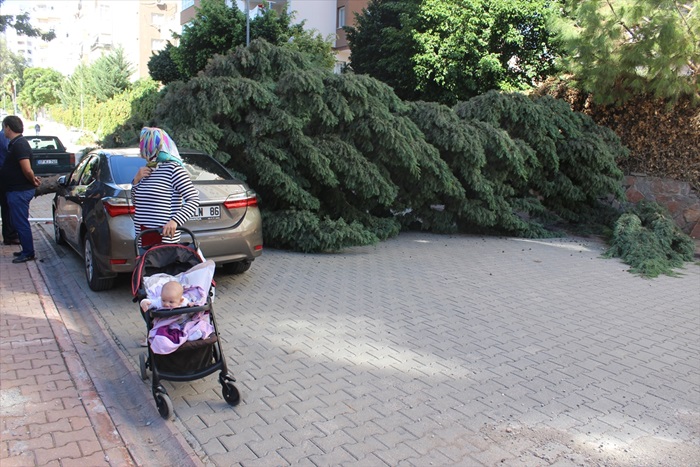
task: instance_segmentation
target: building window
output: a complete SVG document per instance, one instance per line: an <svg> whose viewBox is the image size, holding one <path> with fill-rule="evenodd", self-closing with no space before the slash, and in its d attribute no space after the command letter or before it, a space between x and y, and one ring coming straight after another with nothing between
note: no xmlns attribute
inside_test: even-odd
<svg viewBox="0 0 700 467"><path fill-rule="evenodd" d="M164 49L166 45L166 41L161 39L155 39L151 40L151 49L153 52L157 52L162 50Z"/></svg>
<svg viewBox="0 0 700 467"><path fill-rule="evenodd" d="M157 14L153 13L155 14L151 14L151 21L152 25L158 27L162 26L165 22L165 16L162 14Z"/></svg>
<svg viewBox="0 0 700 467"><path fill-rule="evenodd" d="M346 23L345 22L345 7L343 6L338 8L337 21L337 28L339 29L344 27Z"/></svg>

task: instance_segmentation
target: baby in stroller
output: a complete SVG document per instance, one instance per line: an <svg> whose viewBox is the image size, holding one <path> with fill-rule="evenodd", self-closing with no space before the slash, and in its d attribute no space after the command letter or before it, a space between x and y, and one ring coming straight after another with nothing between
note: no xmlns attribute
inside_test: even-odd
<svg viewBox="0 0 700 467"><path fill-rule="evenodd" d="M173 276L161 273L144 278L146 297L140 301L140 307L144 315L144 319L148 322L146 314L153 310L170 310L192 306L200 306L206 303L207 291L202 287L211 282L215 265L212 261L206 261L183 273ZM193 313L181 313L165 317L153 317L151 328L148 333L147 340L140 345L147 347L149 343L154 353L163 355L171 353L178 349L184 342L208 338L215 330L210 319L210 315L206 310Z"/></svg>
<svg viewBox="0 0 700 467"><path fill-rule="evenodd" d="M142 311L145 312L150 309L170 309L188 306L189 300L183 296L184 288L180 283L174 280L172 280L163 284L161 291L160 299L154 299L144 298L140 303Z"/></svg>

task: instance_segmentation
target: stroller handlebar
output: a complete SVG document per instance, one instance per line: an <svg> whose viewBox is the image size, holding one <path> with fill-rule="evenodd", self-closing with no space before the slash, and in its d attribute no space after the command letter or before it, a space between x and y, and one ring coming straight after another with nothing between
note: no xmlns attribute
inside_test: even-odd
<svg viewBox="0 0 700 467"><path fill-rule="evenodd" d="M150 317L155 318L161 318L175 316L185 314L194 313L202 311L209 311L211 308L211 304L208 299L206 304L198 306L193 306L170 309L148 310Z"/></svg>

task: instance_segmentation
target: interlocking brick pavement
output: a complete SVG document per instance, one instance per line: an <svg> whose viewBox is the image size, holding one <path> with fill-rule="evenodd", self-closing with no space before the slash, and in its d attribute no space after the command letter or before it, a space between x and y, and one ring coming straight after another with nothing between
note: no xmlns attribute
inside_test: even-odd
<svg viewBox="0 0 700 467"><path fill-rule="evenodd" d="M168 424L180 432L204 465L539 465L605 465L609 466L700 465L700 267L689 262L679 276L645 280L630 274L620 260L600 258L604 246L595 239L572 238L539 240L411 233L371 247L352 248L339 254L304 254L267 250L243 276L217 275L217 298L214 304L221 334L222 346L243 398L234 409L224 402L215 376L187 383L165 383L174 403L176 422ZM74 295L83 295L86 308L97 317L125 357L128 370L138 375L138 343L143 337L144 325L130 297L129 279L120 280L112 291L91 293L82 278L81 261L72 251L47 244L41 268L55 272L60 267ZM57 277L47 272L49 287ZM140 381L139 394L149 385Z"/></svg>
<svg viewBox="0 0 700 467"><path fill-rule="evenodd" d="M85 378L83 365L49 296L35 262L12 264L12 252L18 248L3 245L0 250L0 403L0 458L4 467L16 465L109 465L120 466L135 465L89 378Z"/></svg>

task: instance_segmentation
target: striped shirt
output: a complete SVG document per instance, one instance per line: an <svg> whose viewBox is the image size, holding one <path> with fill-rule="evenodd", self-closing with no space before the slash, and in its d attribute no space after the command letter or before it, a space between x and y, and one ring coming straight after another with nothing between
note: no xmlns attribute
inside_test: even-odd
<svg viewBox="0 0 700 467"><path fill-rule="evenodd" d="M151 174L132 186L131 195L135 210L134 218L135 234L139 234L142 226L149 228L162 228L169 220L174 220L180 227L196 213L199 206L199 192L194 186L186 170L178 164L173 162L166 162L158 165ZM163 243L176 243L180 241L180 231L171 238L163 238Z"/></svg>

